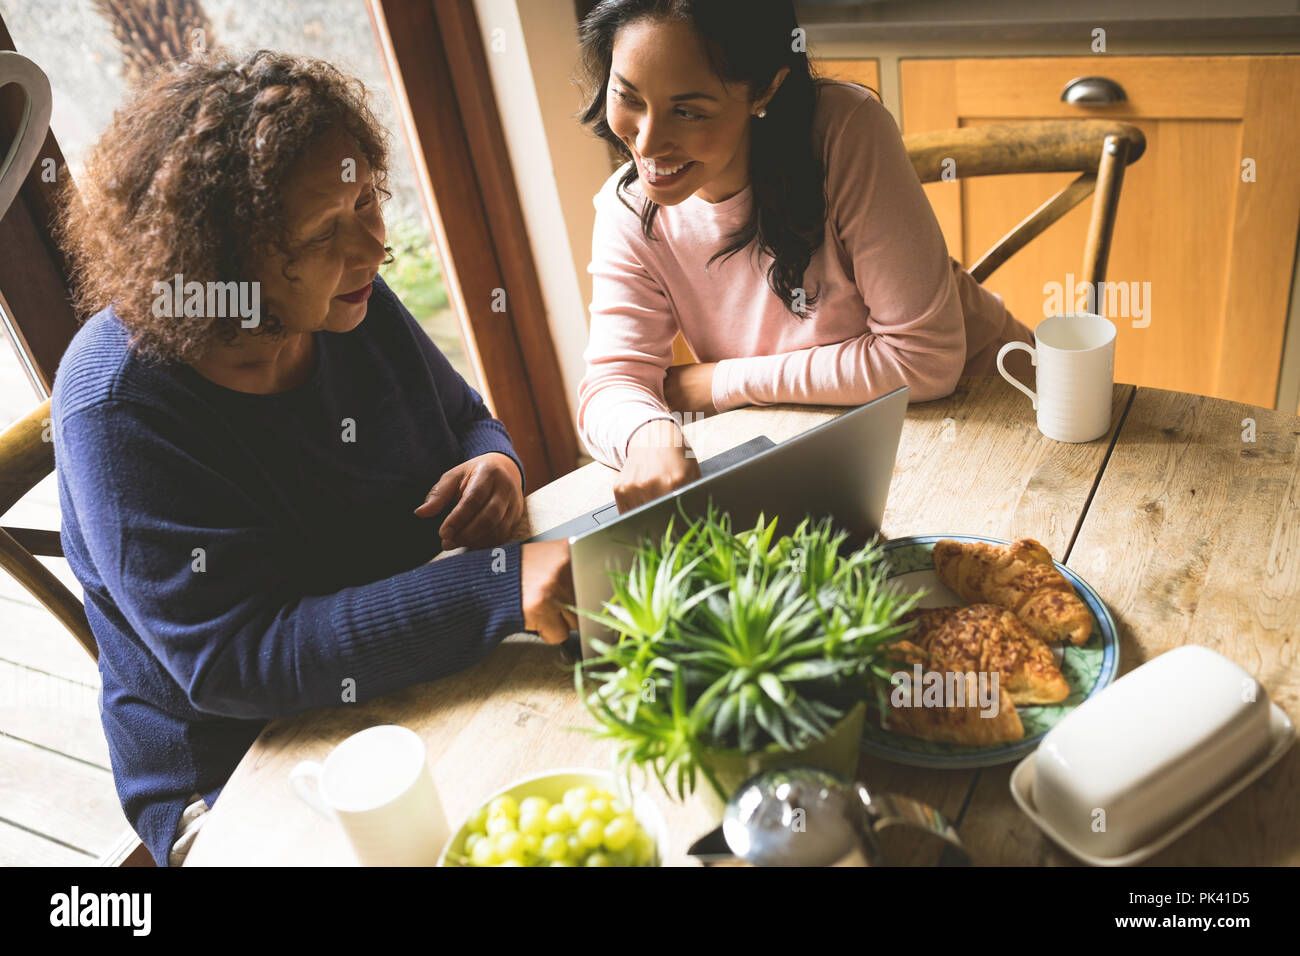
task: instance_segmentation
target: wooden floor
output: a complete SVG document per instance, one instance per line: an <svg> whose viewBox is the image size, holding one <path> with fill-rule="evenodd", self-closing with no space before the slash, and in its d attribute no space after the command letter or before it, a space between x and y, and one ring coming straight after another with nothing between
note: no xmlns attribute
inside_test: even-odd
<svg viewBox="0 0 1300 956"><path fill-rule="evenodd" d="M113 785L107 748L98 714L99 672L70 634L12 578L0 570L0 865L88 865L110 850L128 828ZM23 372L9 341L0 333L0 430L29 411L39 400ZM56 480L52 474L0 520L3 525L52 529L61 527ZM41 559L80 597L82 590L63 559Z"/></svg>

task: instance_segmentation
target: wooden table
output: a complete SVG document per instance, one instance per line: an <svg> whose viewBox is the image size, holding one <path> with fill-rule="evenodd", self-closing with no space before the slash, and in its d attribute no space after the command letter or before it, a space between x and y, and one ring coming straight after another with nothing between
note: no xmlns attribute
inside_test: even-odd
<svg viewBox="0 0 1300 956"><path fill-rule="evenodd" d="M1212 647L1252 672L1293 719L1300 715L1300 419L1287 414L1191 395L1116 384L1112 428L1106 438L1079 445L1057 443L1038 434L1029 402L999 379L963 380L952 397L908 408L882 531L890 537L927 533L974 533L1004 538L1035 537L1098 590L1120 627L1122 672L1186 642ZM192 849L188 865L308 864L343 865L355 863L340 831L299 801L288 785L288 772L299 759L321 760L337 742L369 725L398 722L422 734L447 813L455 825L491 791L524 776L554 768L609 765L610 746L568 729L591 726L556 650L527 635L517 635L468 672L363 703L315 711L270 723L236 769ZM979 864L1072 864L1014 805L1007 786L1012 765L979 770L938 771L900 766L864 756L859 774L873 789L902 792L932 804L952 818ZM1300 747L1293 747L1275 768L1152 861L1151 865L1300 864ZM782 407L741 409L688 425L691 443L704 458L763 433L779 442L832 417L843 410ZM528 497L529 531L545 529L612 499L612 470L589 464ZM703 806L662 803L672 836L668 862L687 863L683 850L710 825Z"/></svg>

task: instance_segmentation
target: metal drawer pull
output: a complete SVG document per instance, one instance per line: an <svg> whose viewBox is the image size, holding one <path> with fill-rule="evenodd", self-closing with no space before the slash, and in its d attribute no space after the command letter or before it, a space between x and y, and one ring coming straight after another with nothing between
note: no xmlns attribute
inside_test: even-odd
<svg viewBox="0 0 1300 956"><path fill-rule="evenodd" d="M1109 78L1098 76L1087 76L1073 79L1065 87L1061 95L1061 101L1086 105L1114 103L1126 100L1126 94L1121 86Z"/></svg>

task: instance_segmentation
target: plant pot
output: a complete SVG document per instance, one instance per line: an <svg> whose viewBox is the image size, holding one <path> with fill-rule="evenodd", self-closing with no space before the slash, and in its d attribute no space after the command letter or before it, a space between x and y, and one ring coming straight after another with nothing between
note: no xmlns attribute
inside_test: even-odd
<svg viewBox="0 0 1300 956"><path fill-rule="evenodd" d="M849 782L854 778L860 757L866 710L866 702L859 702L831 727L827 736L800 750L786 751L773 744L763 750L747 754L738 750L707 750L702 757L729 797L736 792L745 781L756 774L766 770L793 767L812 767L829 771ZM693 796L706 806L715 822L722 819L725 803L701 774Z"/></svg>

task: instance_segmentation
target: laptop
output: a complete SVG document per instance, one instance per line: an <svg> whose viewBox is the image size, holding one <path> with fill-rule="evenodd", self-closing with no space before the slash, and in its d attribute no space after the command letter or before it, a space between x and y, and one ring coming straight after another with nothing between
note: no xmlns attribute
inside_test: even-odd
<svg viewBox="0 0 1300 956"><path fill-rule="evenodd" d="M529 539L527 543L554 540L563 538L570 539L615 521L620 517L617 505L611 502L586 514L543 532ZM705 477L721 472L732 465L750 458L759 453L775 447L775 443L766 436L759 436L742 444L699 462L701 476Z"/></svg>
<svg viewBox="0 0 1300 956"><path fill-rule="evenodd" d="M684 512L690 519L704 514L711 499L716 508L730 513L734 530L753 527L760 515L778 518L777 534L789 533L806 517L831 517L856 545L864 544L880 529L908 401L906 385L792 438L739 458L668 495L620 515L614 514L570 538L571 560L577 608L597 613L613 593L609 572L628 570L633 553L632 544L642 537L662 537L670 519ZM566 656L575 656L590 657L590 638L607 641L614 637L608 629L579 613L579 635L566 646Z"/></svg>

